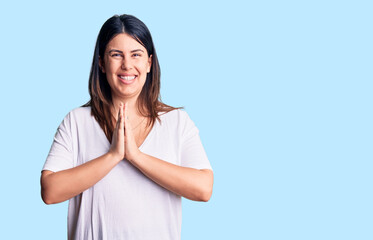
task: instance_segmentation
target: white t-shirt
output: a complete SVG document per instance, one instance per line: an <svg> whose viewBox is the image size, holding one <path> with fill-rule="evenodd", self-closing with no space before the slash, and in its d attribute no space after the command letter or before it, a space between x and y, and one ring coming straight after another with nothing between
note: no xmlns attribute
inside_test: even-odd
<svg viewBox="0 0 373 240"><path fill-rule="evenodd" d="M181 239L181 197L163 188L145 176L136 168L124 159L114 167L106 176L93 186L82 193L70 199L68 214L68 239L96 239L123 239L140 240L155 239L170 240ZM103 155L109 151L110 144L98 123L91 114L91 107L80 107L70 112L64 119L58 129L43 169L55 172L75 167ZM210 165L199 137L198 130L185 111L179 110L174 110L160 116L161 122L156 122L144 142L139 149L144 153L177 165L199 169L211 169Z"/></svg>

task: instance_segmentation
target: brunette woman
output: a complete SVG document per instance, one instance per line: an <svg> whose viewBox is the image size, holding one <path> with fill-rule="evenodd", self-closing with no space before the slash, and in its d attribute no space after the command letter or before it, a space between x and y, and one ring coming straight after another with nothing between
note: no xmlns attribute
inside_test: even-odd
<svg viewBox="0 0 373 240"><path fill-rule="evenodd" d="M181 231L181 196L196 201L208 201L212 193L213 183L213 173L200 139L198 130L185 111L166 105L160 101L160 68L150 32L143 22L133 16L121 15L110 18L103 25L97 38L89 82L90 101L83 106L73 110L67 115L59 126L41 175L42 198L46 204L53 204L69 200L68 221L68 239L154 239L171 240L180 239Z"/></svg>

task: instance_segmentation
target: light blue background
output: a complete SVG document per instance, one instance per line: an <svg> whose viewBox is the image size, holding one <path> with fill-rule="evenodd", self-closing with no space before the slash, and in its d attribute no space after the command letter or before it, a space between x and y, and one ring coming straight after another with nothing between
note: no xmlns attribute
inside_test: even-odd
<svg viewBox="0 0 373 240"><path fill-rule="evenodd" d="M373 138L372 117L372 66L373 62L372 39L373 7L370 1L173 1L166 2L144 1L46 1L14 1L0 4L1 134L1 199L1 239L66 239L67 203L47 206L41 202L39 180L41 170L57 127L63 118L70 110L83 104L88 100L88 77L96 38L103 21L115 14L130 13L141 19L150 28L158 53L162 71L162 99L173 106L184 106L200 130L200 134L215 173L214 193L209 203L201 203L183 200L183 216L182 239L339 239L373 239L372 150Z"/></svg>

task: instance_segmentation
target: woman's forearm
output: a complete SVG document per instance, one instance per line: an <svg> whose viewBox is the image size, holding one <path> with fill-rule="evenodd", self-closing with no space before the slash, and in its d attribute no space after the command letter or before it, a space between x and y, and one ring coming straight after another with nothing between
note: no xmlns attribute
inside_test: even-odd
<svg viewBox="0 0 373 240"><path fill-rule="evenodd" d="M62 202L71 198L81 193L95 184L110 172L110 171L120 160L110 152L79 166L69 169L57 172L47 171L43 171L41 178L41 193L43 200L46 204L52 204Z"/></svg>
<svg viewBox="0 0 373 240"><path fill-rule="evenodd" d="M195 201L208 201L211 197L213 185L213 173L211 170L205 169L200 170L196 169L178 166L140 152L137 156L133 158L130 162L136 167L145 175L161 186L176 194Z"/></svg>

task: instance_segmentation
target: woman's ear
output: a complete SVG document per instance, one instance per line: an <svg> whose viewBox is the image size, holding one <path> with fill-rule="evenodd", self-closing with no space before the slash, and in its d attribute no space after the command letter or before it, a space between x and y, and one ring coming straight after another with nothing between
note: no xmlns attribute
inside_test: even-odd
<svg viewBox="0 0 373 240"><path fill-rule="evenodd" d="M104 63L102 59L101 58L100 56L99 58L99 67L102 72L105 73Z"/></svg>
<svg viewBox="0 0 373 240"><path fill-rule="evenodd" d="M148 60L148 64L147 73L149 73L151 69L152 61L152 55L150 55Z"/></svg>

